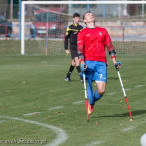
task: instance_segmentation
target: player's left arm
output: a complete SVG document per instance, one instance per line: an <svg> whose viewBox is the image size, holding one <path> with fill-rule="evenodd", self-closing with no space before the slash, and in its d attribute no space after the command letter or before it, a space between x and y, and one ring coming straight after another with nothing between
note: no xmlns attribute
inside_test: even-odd
<svg viewBox="0 0 146 146"><path fill-rule="evenodd" d="M116 63L116 52L112 43L113 42L110 42L106 44L106 46L110 56L114 63Z"/></svg>
<svg viewBox="0 0 146 146"><path fill-rule="evenodd" d="M116 59L116 52L113 45L110 37L107 31L106 32L106 46L110 56L116 68L120 68L121 66L121 62L117 62Z"/></svg>

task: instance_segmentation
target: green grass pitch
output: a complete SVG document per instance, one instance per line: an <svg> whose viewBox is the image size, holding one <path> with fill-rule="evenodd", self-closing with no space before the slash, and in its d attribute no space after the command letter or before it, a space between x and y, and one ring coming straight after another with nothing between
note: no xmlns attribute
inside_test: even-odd
<svg viewBox="0 0 146 146"><path fill-rule="evenodd" d="M102 99L96 102L93 114L89 118L91 122L86 122L86 110L85 106L83 85L80 81L76 69L71 76L72 82L65 82L64 78L68 70L71 61L70 56L60 55L37 56L27 55L11 55L1 54L0 57L0 142L2 145L31 145L29 141L38 141L31 144L32 146L41 145L42 141L46 145L56 140L58 143L57 132L53 129L48 128L44 125L54 126L63 130L66 134L66 140L62 143L58 145L63 146L84 146L88 145L90 146L94 145L107 146L140 146L140 138L146 131L146 56L118 56L117 60L122 62L122 67L120 71L127 97L134 121L130 123L130 118L117 73L110 58L108 58L108 80L105 94ZM24 144L25 141L29 142ZM20 140L24 140L21 143Z"/></svg>

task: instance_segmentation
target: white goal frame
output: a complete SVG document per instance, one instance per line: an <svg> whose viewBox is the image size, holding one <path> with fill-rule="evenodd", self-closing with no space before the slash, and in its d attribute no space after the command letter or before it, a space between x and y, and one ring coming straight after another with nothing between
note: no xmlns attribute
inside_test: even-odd
<svg viewBox="0 0 146 146"><path fill-rule="evenodd" d="M22 1L21 3L22 8L21 11L22 9L21 14L21 54L24 55L25 53L25 36L23 35L25 35L24 31L25 33L25 28L24 24L25 20L25 5L28 4L28 5L31 4L146 4L146 1L142 1L144 0L140 1Z"/></svg>

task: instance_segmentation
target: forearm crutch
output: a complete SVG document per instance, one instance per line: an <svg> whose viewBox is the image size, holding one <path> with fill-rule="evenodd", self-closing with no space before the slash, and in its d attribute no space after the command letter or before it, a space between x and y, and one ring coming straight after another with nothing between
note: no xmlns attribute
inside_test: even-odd
<svg viewBox="0 0 146 146"><path fill-rule="evenodd" d="M87 96L86 83L85 77L85 73L83 71L83 75L84 87L85 96L86 108L87 119L87 123L89 120L88 109Z"/></svg>
<svg viewBox="0 0 146 146"><path fill-rule="evenodd" d="M126 102L129 112L130 116L130 121L133 121L132 115L130 109L127 98L125 90L123 84L120 74L119 70L120 69L116 68L117 72L121 85L122 89Z"/></svg>

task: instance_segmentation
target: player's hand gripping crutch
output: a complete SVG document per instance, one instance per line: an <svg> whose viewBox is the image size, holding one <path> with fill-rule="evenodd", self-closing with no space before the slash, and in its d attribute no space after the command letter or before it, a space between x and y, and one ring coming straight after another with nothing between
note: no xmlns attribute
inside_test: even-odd
<svg viewBox="0 0 146 146"><path fill-rule="evenodd" d="M121 66L121 64L122 63L119 62L115 63L115 65L117 72L121 85L122 89L126 102L129 112L130 116L130 121L133 121L132 115L130 109L127 98L125 90L123 84L120 74L119 70L119 66Z"/></svg>
<svg viewBox="0 0 146 146"><path fill-rule="evenodd" d="M87 67L85 64L82 64L81 69L83 71L83 75L84 87L85 97L86 107L87 121L89 121L88 109L87 96L86 84L85 75L85 71Z"/></svg>

